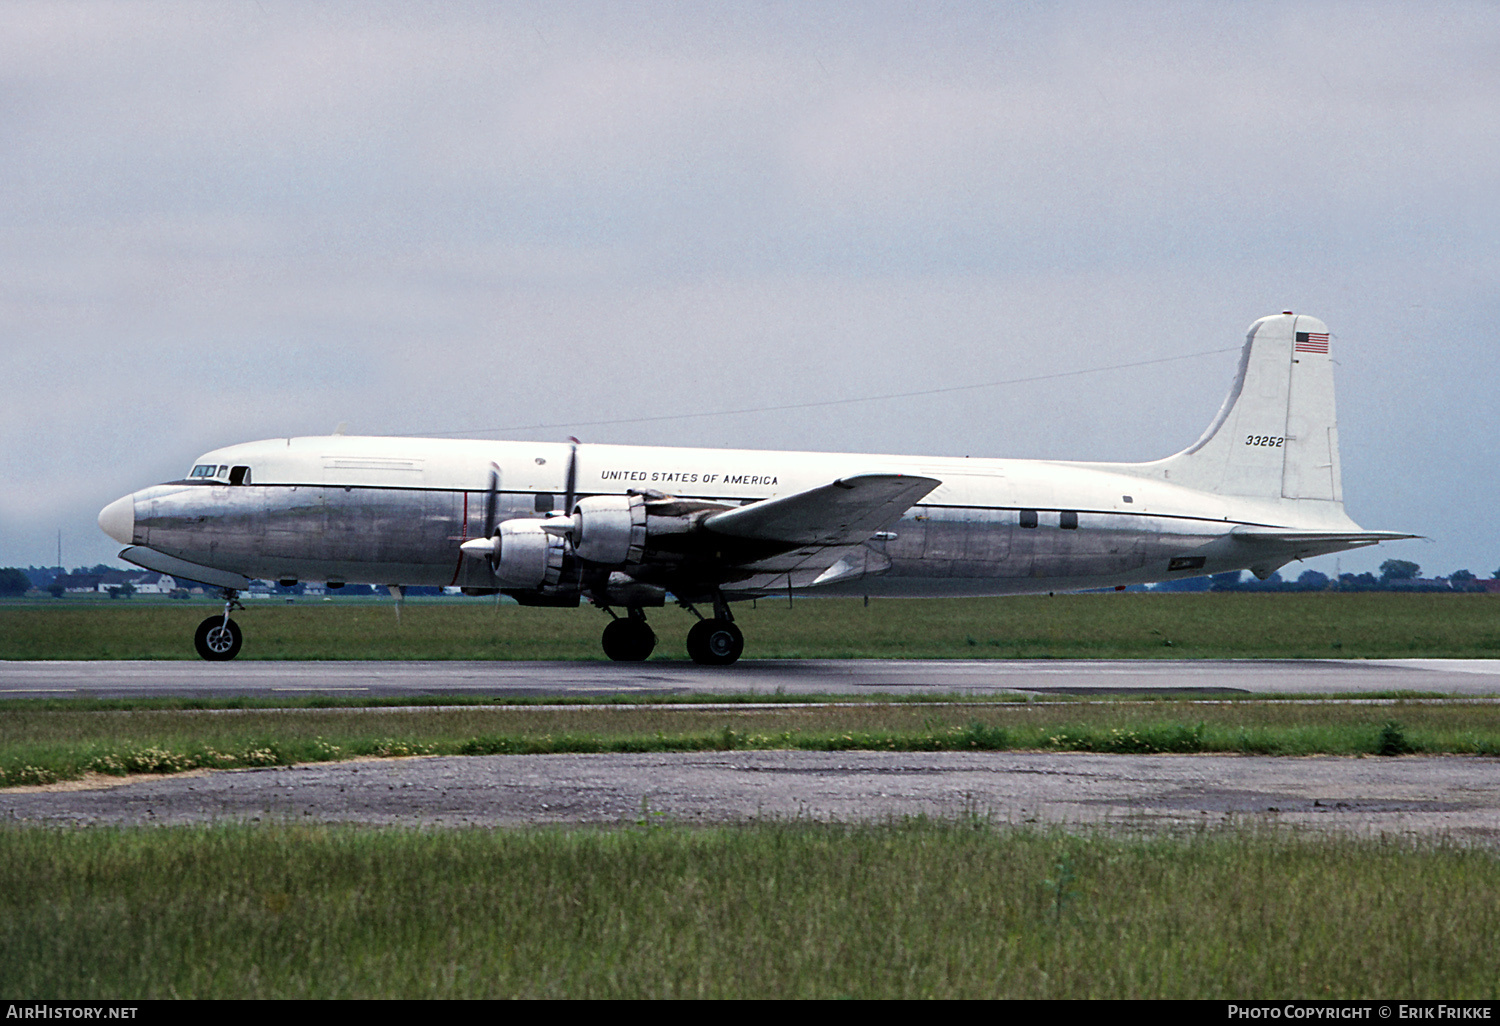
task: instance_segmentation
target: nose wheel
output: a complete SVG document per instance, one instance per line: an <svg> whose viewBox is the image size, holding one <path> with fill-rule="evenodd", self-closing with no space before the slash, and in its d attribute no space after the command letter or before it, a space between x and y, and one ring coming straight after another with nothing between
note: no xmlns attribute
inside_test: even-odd
<svg viewBox="0 0 1500 1026"><path fill-rule="evenodd" d="M237 592L227 589L224 594L225 603L223 615L210 616L201 622L195 632L194 641L195 649L202 659L213 661L224 661L233 659L240 651L243 641L241 628L229 617L233 609L244 609L237 601Z"/></svg>
<svg viewBox="0 0 1500 1026"><path fill-rule="evenodd" d="M232 659L239 653L243 640L241 629L234 621L226 616L215 615L202 621L195 632L194 642L197 652L203 659L213 661L223 661Z"/></svg>

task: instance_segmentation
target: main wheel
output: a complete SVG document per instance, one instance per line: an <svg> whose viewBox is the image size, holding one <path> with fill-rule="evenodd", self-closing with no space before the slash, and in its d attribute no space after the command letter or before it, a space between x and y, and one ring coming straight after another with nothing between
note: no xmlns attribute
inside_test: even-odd
<svg viewBox="0 0 1500 1026"><path fill-rule="evenodd" d="M732 622L718 619L706 619L698 622L690 630L687 637L687 650L694 662L705 665L729 665L737 661L743 651L744 641L742 633Z"/></svg>
<svg viewBox="0 0 1500 1026"><path fill-rule="evenodd" d="M602 638L603 649L609 658L616 661L645 661L653 650L657 639L654 632L644 620L621 618L610 622L604 630Z"/></svg>
<svg viewBox="0 0 1500 1026"><path fill-rule="evenodd" d="M233 659L239 653L243 639L242 632L237 624L221 615L215 615L202 621L195 632L194 642L197 652L204 660L221 661Z"/></svg>

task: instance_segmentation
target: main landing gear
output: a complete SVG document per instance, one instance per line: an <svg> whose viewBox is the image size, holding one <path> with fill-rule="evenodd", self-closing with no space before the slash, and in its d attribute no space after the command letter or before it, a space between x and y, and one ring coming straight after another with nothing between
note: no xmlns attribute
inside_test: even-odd
<svg viewBox="0 0 1500 1026"><path fill-rule="evenodd" d="M721 596L714 596L714 618L703 618L691 604L682 605L699 618L687 635L686 644L689 656L700 665L725 666L738 661L744 649L744 636L734 623L728 604ZM613 618L603 632L602 642L605 653L614 661L642 661L649 657L656 644L656 635L646 622L643 610L638 607L629 608L626 617L619 617L608 607L603 607Z"/></svg>
<svg viewBox="0 0 1500 1026"><path fill-rule="evenodd" d="M243 640L242 630L230 617L231 610L244 608L237 600L237 590L224 589L224 611L222 615L210 616L200 623L194 635L195 649L203 659L213 661L224 661L233 659L240 651Z"/></svg>
<svg viewBox="0 0 1500 1026"><path fill-rule="evenodd" d="M694 662L704 665L729 665L738 660L744 649L744 635L732 621L718 618L700 619L690 630L687 637L687 649Z"/></svg>
<svg viewBox="0 0 1500 1026"><path fill-rule="evenodd" d="M646 622L643 611L638 606L628 609L627 617L615 617L605 628L602 638L603 649L610 659L617 661L644 661L654 649L657 639L654 632ZM613 611L605 608L614 617Z"/></svg>

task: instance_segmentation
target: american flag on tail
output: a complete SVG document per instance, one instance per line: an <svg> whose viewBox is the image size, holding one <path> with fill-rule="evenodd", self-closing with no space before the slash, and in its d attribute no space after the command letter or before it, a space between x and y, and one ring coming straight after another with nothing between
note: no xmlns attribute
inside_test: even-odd
<svg viewBox="0 0 1500 1026"><path fill-rule="evenodd" d="M1297 332L1295 338L1295 351L1326 354L1329 352L1329 333Z"/></svg>

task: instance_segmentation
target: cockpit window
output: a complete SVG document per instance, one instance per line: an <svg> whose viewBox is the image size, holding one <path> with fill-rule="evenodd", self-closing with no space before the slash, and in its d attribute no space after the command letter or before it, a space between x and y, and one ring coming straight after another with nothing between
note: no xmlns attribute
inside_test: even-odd
<svg viewBox="0 0 1500 1026"><path fill-rule="evenodd" d="M249 467L234 467L232 475L230 465L201 464L194 467L189 476L198 479L231 479L233 484L248 483ZM245 480L232 480L233 478L242 476L241 471Z"/></svg>

